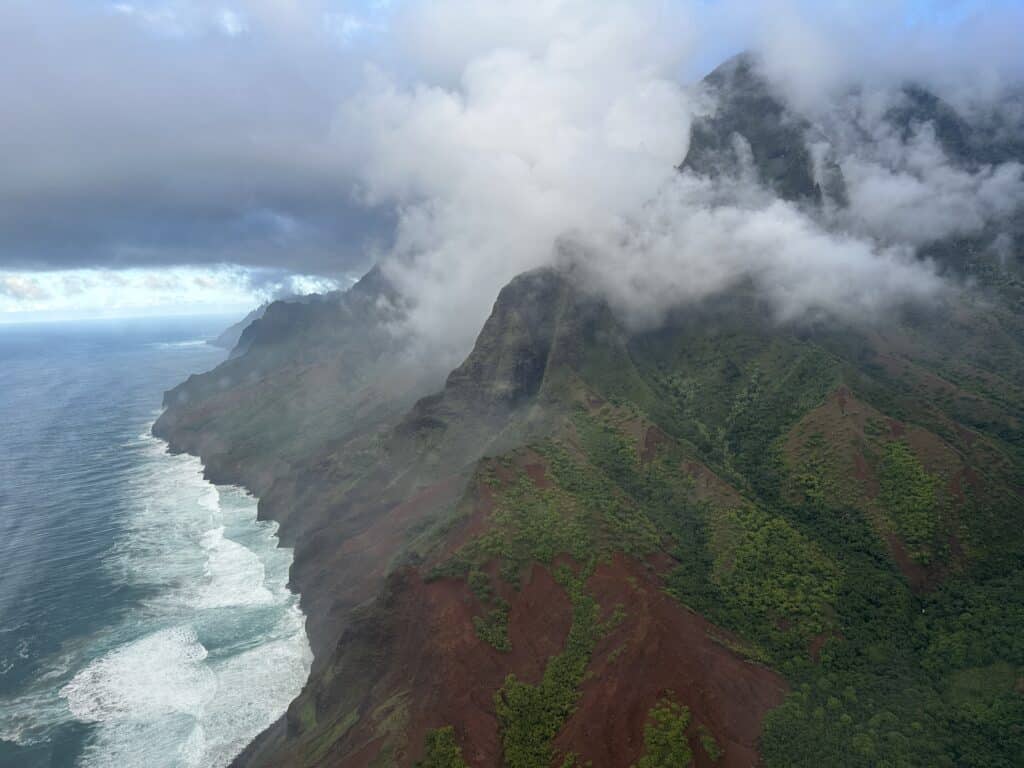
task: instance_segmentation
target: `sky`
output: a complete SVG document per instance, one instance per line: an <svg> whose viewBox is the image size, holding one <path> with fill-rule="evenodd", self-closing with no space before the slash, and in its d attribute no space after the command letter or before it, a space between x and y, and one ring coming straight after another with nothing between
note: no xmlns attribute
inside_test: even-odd
<svg viewBox="0 0 1024 768"><path fill-rule="evenodd" d="M547 263L565 236L629 218L656 199L686 152L689 122L699 107L686 89L721 60L748 47L765 53L766 71L791 98L809 109L858 80L872 86L909 78L923 80L953 100L997 93L1021 73L1022 2L934 0L708 2L539 0L512 4L478 0L223 0L8 0L0 5L0 105L0 320L243 308L274 297L341 286L379 260L393 261L392 275L416 296L417 324L449 334L440 310L462 295L473 315L484 312L509 271ZM618 253L606 263L636 262L637 253ZM691 198L693 189L674 193L677 204Z"/></svg>

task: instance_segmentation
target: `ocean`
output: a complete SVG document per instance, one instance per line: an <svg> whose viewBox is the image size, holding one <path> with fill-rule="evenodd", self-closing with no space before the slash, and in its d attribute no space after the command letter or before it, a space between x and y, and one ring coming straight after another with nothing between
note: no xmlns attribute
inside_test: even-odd
<svg viewBox="0 0 1024 768"><path fill-rule="evenodd" d="M226 354L204 343L229 325L234 318L180 318L164 320L94 321L68 325L0 326L0 767L79 767L225 766L255 735L278 718L303 686L312 659L297 598L286 586L292 551L277 546L276 523L256 521L256 500L240 489L207 483L197 458L167 453L165 444L149 435L164 391L193 373L213 368Z"/></svg>

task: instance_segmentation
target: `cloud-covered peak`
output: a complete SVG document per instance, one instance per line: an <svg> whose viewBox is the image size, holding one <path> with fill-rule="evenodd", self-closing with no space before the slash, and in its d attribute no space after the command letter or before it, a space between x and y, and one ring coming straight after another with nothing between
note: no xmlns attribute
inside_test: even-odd
<svg viewBox="0 0 1024 768"><path fill-rule="evenodd" d="M714 275L726 264L733 279L756 273L785 297L786 313L819 297L916 294L881 287L908 285L901 278L868 285L886 265L929 273L913 256L929 240L989 228L1014 207L1020 184L1013 153L964 165L950 150L940 119L904 119L907 131L886 132L893 95L912 82L966 119L986 146L1003 134L1012 149L1020 122L1005 94L1022 72L1016 42L1024 25L1017 3L933 3L887 0L835 7L805 0L588 2L577 0L508 3L453 0L375 2L242 0L213 4L184 0L125 0L107 4L15 0L0 7L0 45L15 66L0 70L6 119L0 129L0 267L21 275L40 270L245 267L333 277L381 262L406 296L418 332L460 353L502 284L521 270L554 262L565 242L586 243L593 273L638 284L678 285L681 273ZM713 123L730 105L697 84L696 72L746 48L773 100L738 109L746 124ZM695 119L736 162L729 168L689 163L696 180L678 178ZM831 242L837 247L819 262L865 290L819 291L814 254ZM764 159L778 166L782 187L754 173ZM697 238L711 222L732 229L704 241ZM678 298L722 281L691 280ZM656 255L680 238L687 240L671 259ZM755 133L767 127L779 141L773 148ZM836 270L834 255L862 259Z"/></svg>

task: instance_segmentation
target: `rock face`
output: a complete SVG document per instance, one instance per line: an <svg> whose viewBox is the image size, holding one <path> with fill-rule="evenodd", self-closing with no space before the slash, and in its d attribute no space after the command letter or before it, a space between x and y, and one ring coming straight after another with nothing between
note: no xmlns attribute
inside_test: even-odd
<svg viewBox="0 0 1024 768"><path fill-rule="evenodd" d="M212 371L193 376L164 395L165 413L157 420L153 433L170 440L174 448L202 455L212 476L242 482L263 497L289 464L307 459L325 449L328 444L379 426L400 415L414 400L437 386L443 373L422 368L407 356L407 340L395 331L402 314L389 285L376 269L348 291L299 302L274 302L241 335L236 354Z"/></svg>
<svg viewBox="0 0 1024 768"><path fill-rule="evenodd" d="M711 177L748 177L780 198L797 205L820 220L825 210L842 215L850 205L848 182L843 169L844 157L873 157L881 139L911 142L920 131L934 135L946 172L983 175L1004 164L1024 164L1024 96L1019 90L1009 94L996 111L965 116L923 86L911 82L887 95L885 108L867 118L863 113L876 109L860 103L855 95L810 114L788 104L783 94L759 73L757 58L743 53L722 64L704 80L703 88L713 106L711 113L694 121L689 152L679 169ZM983 274L990 280L993 272L1009 270L1018 280L1024 267L1024 219L1019 210L1024 201L1018 201L1018 214L973 232L928 242L919 254L938 263L943 270L958 276Z"/></svg>
<svg viewBox="0 0 1024 768"><path fill-rule="evenodd" d="M264 315L269 304L265 303L248 313L243 319L226 329L214 339L209 341L210 345L227 350L233 354L239 354L245 350L238 348L238 343L244 331L256 320Z"/></svg>
<svg viewBox="0 0 1024 768"><path fill-rule="evenodd" d="M759 181L784 200L821 204L821 191L816 184L812 157L807 142L808 122L789 110L763 77L757 72L755 60L747 53L726 62L709 75L703 83L717 105L712 115L695 121L692 129L690 149L683 167L703 175L739 174L744 163L751 162Z"/></svg>
<svg viewBox="0 0 1024 768"><path fill-rule="evenodd" d="M485 323L471 355L448 376L445 395L467 402L485 403L513 408L535 396L539 392L554 344L561 312L566 300L566 286L551 273L542 271L521 276L504 288L496 303L494 311Z"/></svg>
<svg viewBox="0 0 1024 768"><path fill-rule="evenodd" d="M1014 765L1024 760L1024 703L1018 678L1024 663L1024 526L1024 288L1003 275L929 309L908 310L858 326L827 319L801 325L767 325L759 298L745 286L680 309L658 330L632 331L568 272L548 269L520 275L502 290L468 357L445 377L416 366L401 328L402 304L378 270L347 292L307 303L275 303L241 335L238 356L166 393L167 409L153 429L175 448L199 454L216 480L246 484L260 496L260 515L280 520L283 540L296 549L291 581L300 590L316 661L309 681L286 715L237 758L239 766L579 766ZM802 205L820 205L803 131L744 58L709 78L723 99L717 116L697 128L688 168L710 172L736 155L729 133L742 133L764 184ZM656 762L666 744L678 760Z"/></svg>

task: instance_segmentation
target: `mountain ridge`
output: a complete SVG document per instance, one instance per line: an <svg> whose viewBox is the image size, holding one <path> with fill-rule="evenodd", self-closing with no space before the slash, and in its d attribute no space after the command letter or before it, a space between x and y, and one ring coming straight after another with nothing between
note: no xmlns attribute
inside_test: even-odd
<svg viewBox="0 0 1024 768"><path fill-rule="evenodd" d="M249 330L244 353L170 392L154 433L202 457L211 477L248 486L260 495L260 515L281 521L282 541L296 548L291 582L300 592L316 657L309 682L285 716L238 756L237 766L401 766L698 765L1011 765L1024 756L1024 649L1015 630L1024 625L1024 544L1017 525L1024 498L1024 305L1012 272L988 272L972 287L857 324L828 316L779 324L747 283L674 310L657 329L632 329L570 269L545 268L519 276L502 289L467 358L445 377L414 375L399 328L402 310L378 270L341 296L299 308L273 305ZM732 65L742 84L736 100L694 131L698 141L683 169L731 173L733 114L760 102L767 119L746 141L765 184L799 205L820 206L830 193L815 182L804 135L758 92L764 84L742 59ZM662 731L676 762L654 763ZM949 253L962 270L964 254L954 242ZM731 82L728 69L709 86Z"/></svg>

